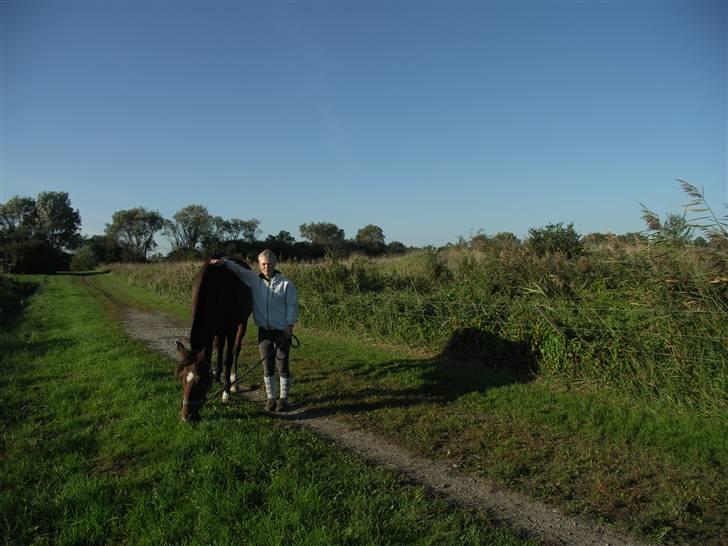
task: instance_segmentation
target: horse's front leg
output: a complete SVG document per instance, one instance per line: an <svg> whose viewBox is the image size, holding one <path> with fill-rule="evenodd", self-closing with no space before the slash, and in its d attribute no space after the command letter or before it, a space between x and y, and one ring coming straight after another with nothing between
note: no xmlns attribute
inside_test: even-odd
<svg viewBox="0 0 728 546"><path fill-rule="evenodd" d="M201 388L204 389L201 399L198 403L189 408L188 420L196 420L200 418L200 404L206 400L212 382L211 379L211 354L213 343L212 339L203 347L204 354L204 358L200 364L198 370L200 374L199 383Z"/></svg>
<svg viewBox="0 0 728 546"><path fill-rule="evenodd" d="M223 334L219 334L215 336L215 341L217 352L217 358L216 367L214 375L214 381L219 383L221 380L222 360L223 356L223 350L224 338Z"/></svg>
<svg viewBox="0 0 728 546"><path fill-rule="evenodd" d="M225 336L226 343L224 349L224 388L222 396L222 402L224 403L228 402L229 398L232 380L231 382L232 354L234 336L234 332L228 332Z"/></svg>

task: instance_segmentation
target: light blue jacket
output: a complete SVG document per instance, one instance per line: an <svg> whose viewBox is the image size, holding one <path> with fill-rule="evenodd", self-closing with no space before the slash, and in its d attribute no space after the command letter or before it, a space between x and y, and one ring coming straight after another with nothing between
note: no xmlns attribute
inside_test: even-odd
<svg viewBox="0 0 728 546"><path fill-rule="evenodd" d="M225 260L224 265L230 270L245 284L251 289L253 300L253 315L255 324L266 329L285 330L287 326L295 324L298 317L298 303L297 292L293 283L277 271L269 281L265 279L263 275L244 268L229 260Z"/></svg>

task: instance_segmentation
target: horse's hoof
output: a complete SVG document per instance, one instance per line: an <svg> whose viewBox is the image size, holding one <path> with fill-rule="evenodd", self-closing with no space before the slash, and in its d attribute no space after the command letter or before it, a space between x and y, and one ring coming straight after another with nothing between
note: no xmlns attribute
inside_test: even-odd
<svg viewBox="0 0 728 546"><path fill-rule="evenodd" d="M238 391L238 387L237 385L233 385L232 387L231 385L230 392L233 393L237 393Z"/></svg>

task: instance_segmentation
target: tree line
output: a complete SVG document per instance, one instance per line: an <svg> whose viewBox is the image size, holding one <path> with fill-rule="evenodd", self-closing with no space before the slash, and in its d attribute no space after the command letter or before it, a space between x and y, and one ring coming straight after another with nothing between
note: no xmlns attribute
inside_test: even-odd
<svg viewBox="0 0 728 546"><path fill-rule="evenodd" d="M302 224L299 229L302 240L298 241L290 232L283 230L262 239L259 219L224 218L211 214L204 205L192 204L180 209L170 218L164 218L159 211L138 207L115 211L103 234L85 237L80 234L81 218L79 211L73 208L68 192L41 192L36 198L15 196L0 206L0 272L47 272L69 269L91 269L99 262L136 262L154 259L198 259L206 256L229 255L253 257L265 248L270 248L284 258L313 259L327 255L344 256L355 252L373 255L404 252L408 248L398 240L386 244L383 229L373 223L362 227L352 239L346 239L344 230L329 222L311 222ZM170 250L164 257L157 251L160 236L168 241Z"/></svg>
<svg viewBox="0 0 728 546"><path fill-rule="evenodd" d="M115 211L103 234L85 237L80 234L81 218L79 211L72 207L68 192L40 192L36 198L15 196L0 206L0 272L19 272L36 273L70 269L81 270L93 269L98 262L136 262L154 259L199 259L209 256L235 255L253 259L263 248L269 248L285 259L316 259L327 255L341 257L356 253L374 256L406 252L409 248L397 240L386 244L383 229L372 223L359 229L353 238L347 239L343 230L331 222L310 222L299 225L301 242L285 229L261 239L260 221L256 219L224 218L210 214L205 206L197 204L186 205L167 220L157 211L139 207ZM481 231L467 239L461 237L457 245L466 246L474 250L504 249L525 244L538 255L558 252L571 257L582 255L587 247L607 242L610 237L629 242L650 241L681 245L707 246L709 242L701 237L694 237L694 227L683 214L669 214L662 222L657 215L643 207L643 218L647 225L647 233L630 233L618 236L595 233L582 236L569 224L558 223L530 229L525 242L508 232L488 236ZM164 256L157 252L157 236L166 237L171 250ZM725 237L709 238L710 244L725 243Z"/></svg>

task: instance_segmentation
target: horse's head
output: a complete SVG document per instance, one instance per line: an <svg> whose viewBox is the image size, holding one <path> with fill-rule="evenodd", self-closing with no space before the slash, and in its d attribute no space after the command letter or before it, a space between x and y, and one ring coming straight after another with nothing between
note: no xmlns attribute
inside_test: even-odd
<svg viewBox="0 0 728 546"><path fill-rule="evenodd" d="M199 418L199 409L207 393L210 383L210 372L204 349L198 352L189 351L181 342L176 342L177 350L182 360L177 366L176 375L181 381L183 392L181 415L183 421L195 420Z"/></svg>

